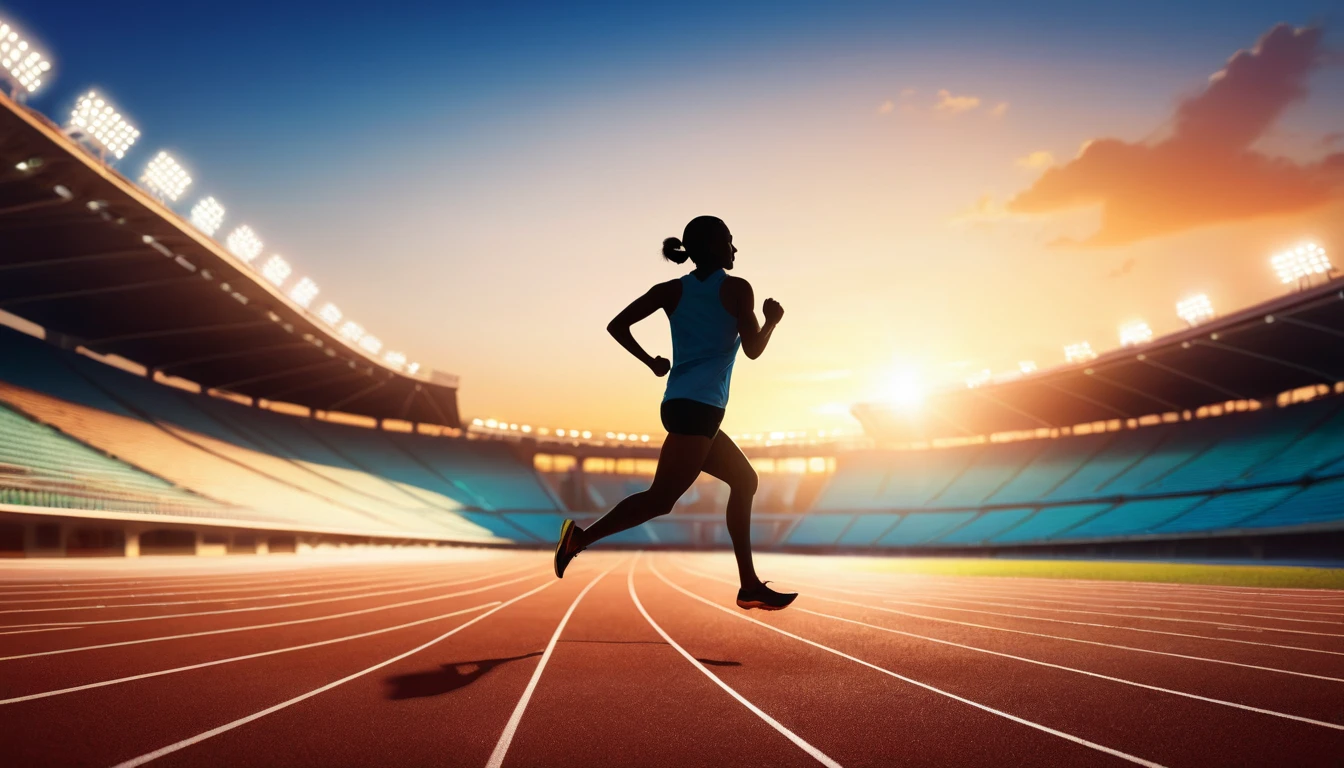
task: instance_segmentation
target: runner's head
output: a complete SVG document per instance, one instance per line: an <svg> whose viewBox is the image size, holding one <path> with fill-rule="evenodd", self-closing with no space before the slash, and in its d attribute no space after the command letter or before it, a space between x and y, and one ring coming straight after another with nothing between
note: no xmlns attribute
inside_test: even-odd
<svg viewBox="0 0 1344 768"><path fill-rule="evenodd" d="M670 237L663 241L662 251L664 258L675 263L684 263L688 258L696 264L697 268L714 268L733 269L737 249L732 243L732 234L722 220L713 216L700 216L693 219L686 225L682 238Z"/></svg>

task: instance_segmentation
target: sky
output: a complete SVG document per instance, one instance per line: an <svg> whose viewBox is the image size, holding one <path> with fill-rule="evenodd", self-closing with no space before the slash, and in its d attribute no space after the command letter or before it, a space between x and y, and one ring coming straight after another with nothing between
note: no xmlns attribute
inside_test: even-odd
<svg viewBox="0 0 1344 768"><path fill-rule="evenodd" d="M1201 291L1224 313L1281 294L1269 255L1309 240L1344 252L1344 1L1308 0L1254 3L884 3L472 4L382 2L378 4L188 3L96 3L0 0L0 17L17 23L54 61L53 77L30 105L64 120L78 95L95 86L135 122L143 137L117 168L133 179L161 148L178 156L196 181L178 209L211 194L228 208L226 229L246 222L329 299L388 345L426 366L460 375L462 414L555 428L656 433L663 384L605 334L607 320L650 286L686 271L660 259L658 245L699 214L725 219L739 249L736 273L784 305L786 316L760 360L738 359L725 431L857 429L850 405L963 383L979 371L1004 372L1029 359L1044 368L1063 363L1063 345L1086 340L1099 352L1118 346L1118 325L1143 319L1160 335L1180 328L1174 302ZM667 322L657 315L634 329L651 353L671 356Z"/></svg>

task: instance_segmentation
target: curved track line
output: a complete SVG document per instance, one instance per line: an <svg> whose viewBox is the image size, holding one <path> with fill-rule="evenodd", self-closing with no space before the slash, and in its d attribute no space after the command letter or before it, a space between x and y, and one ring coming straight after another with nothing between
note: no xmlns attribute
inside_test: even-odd
<svg viewBox="0 0 1344 768"><path fill-rule="evenodd" d="M526 708L538 684L547 663L552 655L560 637L571 616L588 592L604 577L621 564L620 560L598 575L582 589L567 610L549 641L521 697L510 716L487 763L487 768L501 768L505 756Z"/></svg>
<svg viewBox="0 0 1344 768"><path fill-rule="evenodd" d="M142 644L156 642L257 630L337 619L426 603L476 593L497 587L541 576L543 573L535 573L507 581L463 591L436 595L418 599L374 606L367 608L326 615L269 623L137 639L79 647L26 653L0 657L0 662L14 660ZM459 585L487 579L501 574L491 574L437 585L442 587ZM516 572L523 569L515 569L504 573Z"/></svg>
<svg viewBox="0 0 1344 768"><path fill-rule="evenodd" d="M636 557L628 573L627 580L628 591L636 607L653 629L673 648L697 669L736 700L809 755L828 768L843 768L840 764L771 717L725 683L668 635L649 614L639 599L635 589L633 580L635 565L639 562L640 552Z"/></svg>
<svg viewBox="0 0 1344 768"><path fill-rule="evenodd" d="M1327 681L1344 683L1344 678L1335 677L1225 660L1136 647L1009 628L913 613L870 604L813 594L813 598L821 600L925 620L983 629L1104 647L1121 650L1220 664ZM689 573L726 584L733 585L729 580L677 563L677 567Z"/></svg>
<svg viewBox="0 0 1344 768"><path fill-rule="evenodd" d="M935 589L956 592L970 592L992 596L1024 596L1028 599L1052 602L1044 596L1073 599L1054 601L1078 604L1089 598L1128 603L1142 603L1163 605L1192 606L1203 608L1248 608L1273 612L1344 617L1344 610L1326 611L1275 607L1252 602L1236 601L1211 602L1205 601L1196 602L1155 598L1120 597L1108 592L1083 593L1076 590L1042 591L1037 589L1013 590L994 586L982 585L966 588L958 585L938 584ZM1110 607L1140 607L1114 605ZM1152 605L1144 605L1156 609L1161 609Z"/></svg>
<svg viewBox="0 0 1344 768"><path fill-rule="evenodd" d="M537 587L500 604L472 619L416 647L362 670L260 711L123 762L113 768L134 768L254 721L303 701L425 650L519 601L540 592L557 582L549 581Z"/></svg>
<svg viewBox="0 0 1344 768"><path fill-rule="evenodd" d="M668 579L650 562L650 569L664 583L687 596L736 618L752 623L900 680L984 711L1078 744L1148 768L1164 768L1160 764L1078 737L965 698L925 683L912 679L830 647L733 611L681 587Z"/></svg>
<svg viewBox="0 0 1344 768"><path fill-rule="evenodd" d="M179 667L140 674L5 699L0 699L0 705L7 705L62 695L188 671L329 645L386 633L472 612L499 605L501 601L496 600L476 606L401 624L341 637L210 661Z"/></svg>

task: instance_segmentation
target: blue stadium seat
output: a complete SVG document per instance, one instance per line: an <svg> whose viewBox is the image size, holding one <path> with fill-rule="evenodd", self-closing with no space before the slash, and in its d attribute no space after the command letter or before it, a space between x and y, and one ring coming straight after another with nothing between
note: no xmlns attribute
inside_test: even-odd
<svg viewBox="0 0 1344 768"><path fill-rule="evenodd" d="M1000 544L1033 542L1047 540L1076 525L1113 507L1110 503L1094 503L1044 508L1017 524L990 538L991 542Z"/></svg>
<svg viewBox="0 0 1344 768"><path fill-rule="evenodd" d="M1034 510L1030 508L1007 509L986 511L968 523L934 540L935 544L982 544L987 542L990 538L1027 518Z"/></svg>
<svg viewBox="0 0 1344 768"><path fill-rule="evenodd" d="M1241 528L1273 528L1312 525L1330 524L1334 527L1344 528L1344 480L1335 480L1314 484L1290 496L1280 503L1259 514L1244 520L1237 525Z"/></svg>
<svg viewBox="0 0 1344 768"><path fill-rule="evenodd" d="M1298 486L1289 486L1221 493L1214 496L1180 516L1155 528L1156 533L1173 533L1199 531L1212 532L1228 528L1236 528L1242 521L1271 507L1301 490Z"/></svg>
<svg viewBox="0 0 1344 768"><path fill-rule="evenodd" d="M1129 501L1113 509L1091 518L1079 525L1058 534L1056 538L1097 538L1133 536L1147 533L1150 529L1170 521L1184 513L1207 497L1178 497Z"/></svg>
<svg viewBox="0 0 1344 768"><path fill-rule="evenodd" d="M837 543L838 546L851 547L866 547L874 545L879 537L901 519L902 515L890 513L866 513L858 516L851 526L841 536Z"/></svg>
<svg viewBox="0 0 1344 768"><path fill-rule="evenodd" d="M972 519L977 514L973 512L915 512L907 515L893 528L878 540L877 545L897 547L921 545Z"/></svg>
<svg viewBox="0 0 1344 768"><path fill-rule="evenodd" d="M791 546L832 546L838 541L840 536L855 518L855 515L818 513L803 517L793 529L784 543Z"/></svg>

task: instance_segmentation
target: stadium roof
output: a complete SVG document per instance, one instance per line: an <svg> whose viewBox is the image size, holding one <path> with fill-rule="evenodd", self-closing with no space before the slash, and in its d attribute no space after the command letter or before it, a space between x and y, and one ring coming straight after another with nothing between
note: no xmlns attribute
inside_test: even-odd
<svg viewBox="0 0 1344 768"><path fill-rule="evenodd" d="M164 374L188 379L208 388L326 410L460 427L454 376L411 376L352 346L234 256L121 175L108 168L41 115L0 96L0 307L96 352L121 356Z"/></svg>
<svg viewBox="0 0 1344 768"><path fill-rule="evenodd" d="M1114 350L1085 363L1070 364L994 384L930 394L921 408L905 410L881 404L856 405L854 413L872 437L889 442L906 442L1048 428L1190 410L1232 400L1264 400L1296 388L1344 380L1344 281L1343 277L1263 303L1141 345Z"/></svg>

